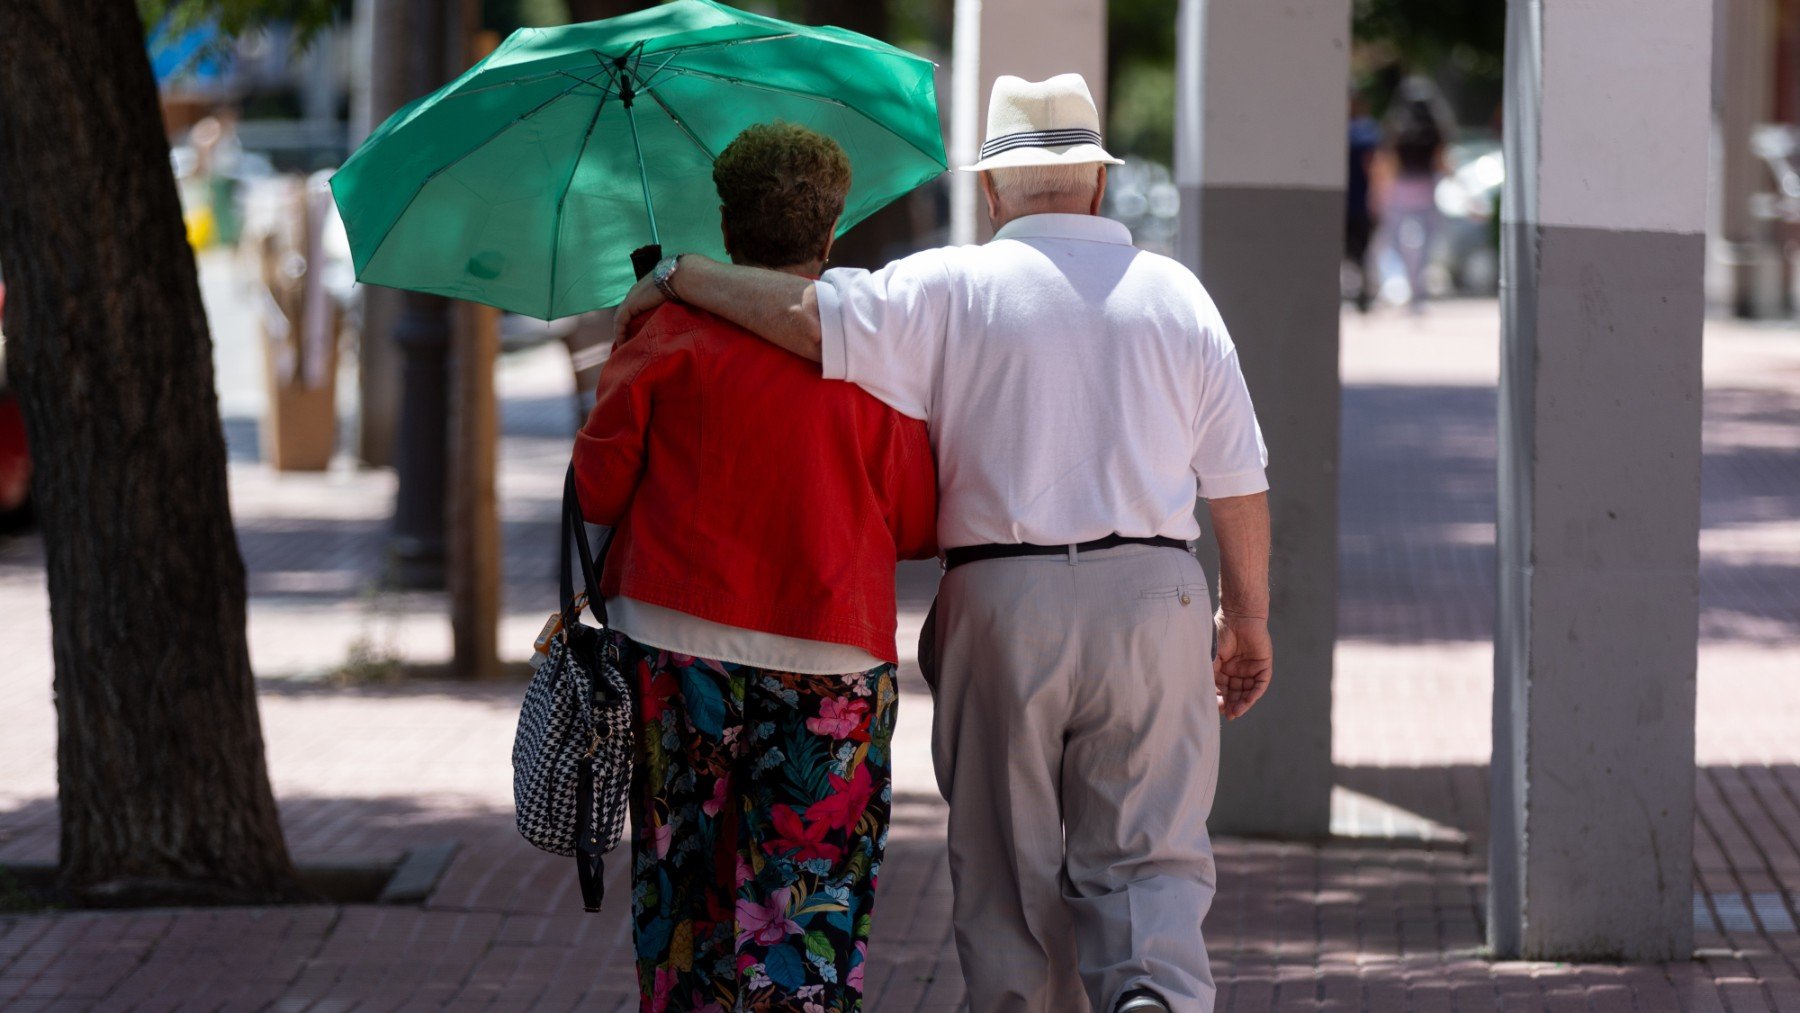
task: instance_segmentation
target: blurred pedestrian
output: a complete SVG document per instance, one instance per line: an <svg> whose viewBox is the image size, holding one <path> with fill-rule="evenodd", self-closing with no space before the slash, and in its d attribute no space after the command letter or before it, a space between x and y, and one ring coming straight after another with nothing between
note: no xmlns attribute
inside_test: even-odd
<svg viewBox="0 0 1800 1013"><path fill-rule="evenodd" d="M1356 287L1354 299L1358 310L1365 313L1370 307L1375 293L1374 275L1368 261L1368 251L1378 223L1371 203L1371 166L1382 141L1380 126L1370 114L1367 98L1358 90L1350 94L1348 116L1348 159L1346 193L1345 260L1352 270Z"/></svg>
<svg viewBox="0 0 1800 1013"><path fill-rule="evenodd" d="M816 282L684 256L671 269L674 285L639 284L618 310L623 321L669 297L698 304L822 365L825 376L852 380L907 415L929 419L940 476L939 532L947 570L920 645L920 663L936 694L932 757L948 805L955 933L971 1009L983 1013L1204 1013L1216 994L1201 930L1217 881L1206 824L1218 775L1219 715L1241 716L1266 690L1273 668L1268 624L1266 454L1233 344L1204 286L1179 262L1134 248L1128 229L1099 215L1108 163L1090 90L1078 74L1035 83L1004 75L994 83L979 171L995 236L987 245L926 250L873 272L837 268ZM1222 612L1210 618L1205 575L1186 543L1199 535L1195 496L1206 496L1222 555Z"/></svg>
<svg viewBox="0 0 1800 1013"><path fill-rule="evenodd" d="M640 719L633 790L633 916L642 1011L860 1009L874 896L888 833L892 734L896 715L895 562L935 554L936 484L926 429L853 386L825 381L813 365L693 306L670 304L636 322L634 336L603 365L595 408L577 440L574 466L587 520L617 528L601 578L610 620L631 639ZM820 273L850 184L850 162L834 141L789 123L749 127L718 155L712 173L722 204L724 244L735 262L806 280Z"/></svg>
<svg viewBox="0 0 1800 1013"><path fill-rule="evenodd" d="M1387 181L1378 210L1383 222L1387 244L1401 262L1408 291L1406 304L1415 312L1421 312L1428 297L1428 269L1440 219L1436 203L1437 184L1447 171L1446 151L1454 126L1447 107L1431 80L1415 76L1402 81L1387 116L1385 158L1389 164L1383 175Z"/></svg>

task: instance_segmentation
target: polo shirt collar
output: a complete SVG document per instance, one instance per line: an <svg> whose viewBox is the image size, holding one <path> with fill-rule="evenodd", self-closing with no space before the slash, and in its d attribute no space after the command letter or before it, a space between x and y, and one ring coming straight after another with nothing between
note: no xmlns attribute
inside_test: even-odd
<svg viewBox="0 0 1800 1013"><path fill-rule="evenodd" d="M1129 246L1134 244L1129 228L1120 222L1100 216L1079 214L1048 213L1024 216L1009 222L994 235L995 240L1009 239L1018 240L1035 238L1083 240Z"/></svg>

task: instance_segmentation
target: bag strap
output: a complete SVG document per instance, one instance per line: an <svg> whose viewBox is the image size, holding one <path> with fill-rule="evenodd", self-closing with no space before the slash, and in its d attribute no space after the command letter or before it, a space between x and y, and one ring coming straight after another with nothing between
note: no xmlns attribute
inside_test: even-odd
<svg viewBox="0 0 1800 1013"><path fill-rule="evenodd" d="M608 625L606 603L600 592L599 571L612 542L613 530L609 532L602 545L598 567L591 551L577 490L574 467L572 462L565 478L562 521L559 539L561 560L559 568L561 603L565 637L576 621L574 568L579 564L589 609L603 628ZM602 848L587 834L595 820L593 798L596 760L590 754L580 761L578 778L575 859L584 909L590 913L600 911L604 897L604 865ZM598 684L590 686L590 693L598 694Z"/></svg>
<svg viewBox="0 0 1800 1013"><path fill-rule="evenodd" d="M598 566L592 553L578 496L574 467L572 462L565 476L561 529L559 537L560 555L560 603L565 629L575 623L578 611L575 607L574 566L579 563L588 607L603 627L609 624L605 602L600 592L600 572L614 535L611 529L602 545Z"/></svg>
<svg viewBox="0 0 1800 1013"><path fill-rule="evenodd" d="M575 844L575 861L584 910L589 913L596 913L601 910L604 898L604 853L596 841L587 835L587 828L593 827L595 816L593 809L593 785L595 773L595 757L589 756L580 760L577 796L577 830L579 835Z"/></svg>

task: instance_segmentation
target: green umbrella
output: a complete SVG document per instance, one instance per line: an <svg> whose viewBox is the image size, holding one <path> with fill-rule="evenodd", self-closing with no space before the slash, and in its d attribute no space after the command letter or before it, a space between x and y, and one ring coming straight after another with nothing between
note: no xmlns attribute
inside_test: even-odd
<svg viewBox="0 0 1800 1013"><path fill-rule="evenodd" d="M520 30L454 82L396 112L350 158L330 181L348 233L360 281L481 302L548 320L618 303L635 278L629 252L650 243L723 257L717 197L710 178L715 155L747 126L776 119L796 123L834 138L850 157L853 178L839 234L889 202L943 172L945 165L931 62L844 29L806 27L737 10L709 0L678 0L622 17L558 28Z"/></svg>

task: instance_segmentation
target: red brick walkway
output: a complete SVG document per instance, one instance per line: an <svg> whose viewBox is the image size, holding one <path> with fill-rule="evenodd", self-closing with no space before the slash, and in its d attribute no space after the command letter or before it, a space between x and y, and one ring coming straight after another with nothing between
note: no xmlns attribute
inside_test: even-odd
<svg viewBox="0 0 1800 1013"><path fill-rule="evenodd" d="M1335 692L1339 784L1330 843L1219 842L1221 897L1206 925L1226 1010L1800 1010L1800 592L1800 333L1716 325L1709 335L1696 892L1697 960L1651 968L1487 962L1482 956L1492 567L1494 306L1443 305L1427 320L1346 321L1342 641ZM424 905L0 915L0 1009L631 1009L630 945L619 903L600 916L580 915L565 864L532 851L511 831L507 757L519 686L482 687L426 682L345 686L324 676L351 657L441 659L449 643L435 596L365 594L392 492L386 475L271 476L254 461L253 422L232 418L234 499L253 589L251 632L272 769L292 847L302 863L392 861L414 847L455 840L457 855ZM911 669L902 705L894 831L877 912L869 991L873 1010L957 1009L963 999L949 932L943 817L925 750L930 701ZM29 540L0 543L0 768L0 864L55 858L54 739L41 553ZM509 549L505 643L521 649L548 608L549 536L570 414L554 353L510 356L502 370L507 432L502 477ZM934 575L925 567L904 574L903 626L917 627Z"/></svg>

